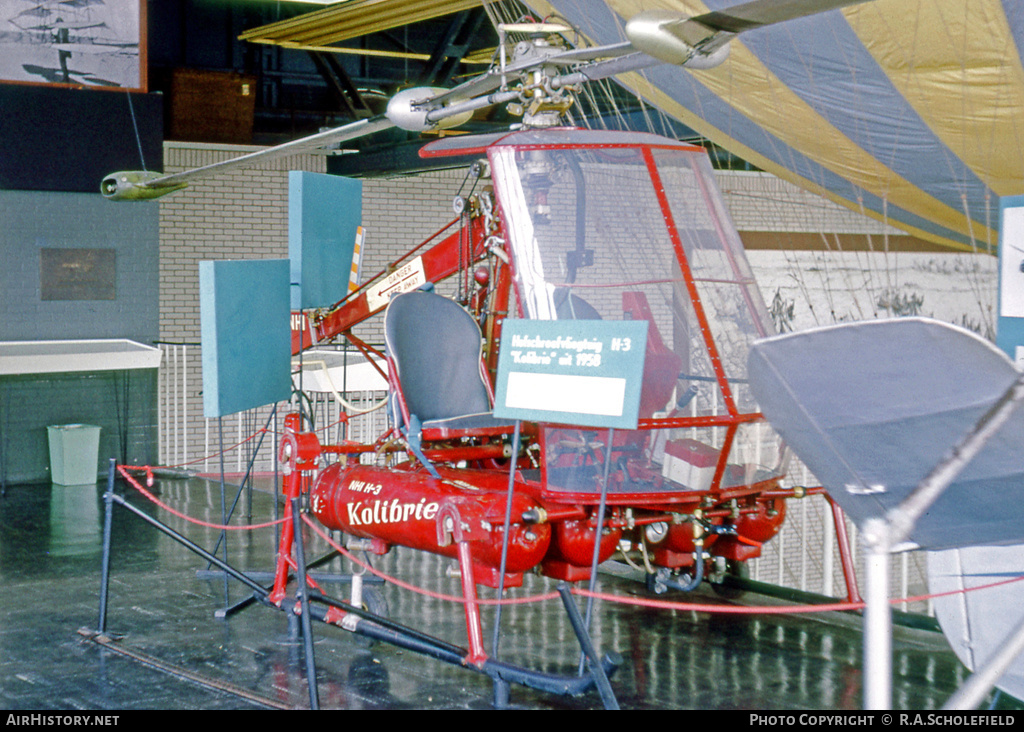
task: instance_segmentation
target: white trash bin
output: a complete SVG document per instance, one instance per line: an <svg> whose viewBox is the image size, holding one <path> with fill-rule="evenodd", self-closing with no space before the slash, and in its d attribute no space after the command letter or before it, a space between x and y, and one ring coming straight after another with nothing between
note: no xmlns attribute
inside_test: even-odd
<svg viewBox="0 0 1024 732"><path fill-rule="evenodd" d="M48 426L48 435L52 482L61 485L74 485L95 484L98 479L98 459L100 426L81 424Z"/></svg>

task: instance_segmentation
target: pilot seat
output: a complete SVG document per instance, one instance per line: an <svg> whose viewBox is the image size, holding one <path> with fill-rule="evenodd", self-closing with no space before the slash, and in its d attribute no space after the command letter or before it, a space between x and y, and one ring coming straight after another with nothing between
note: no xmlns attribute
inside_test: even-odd
<svg viewBox="0 0 1024 732"><path fill-rule="evenodd" d="M427 442L464 437L481 437L513 433L514 424L496 419L492 413L493 396L482 359L482 334L474 318L456 302L432 292L419 290L394 296L385 313L385 338L389 368L389 379L396 403L396 421L400 430L410 442L422 440Z"/></svg>

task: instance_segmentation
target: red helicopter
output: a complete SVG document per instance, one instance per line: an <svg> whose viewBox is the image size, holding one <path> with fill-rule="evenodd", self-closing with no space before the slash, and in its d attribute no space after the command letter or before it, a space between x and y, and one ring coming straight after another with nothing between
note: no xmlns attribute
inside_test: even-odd
<svg viewBox="0 0 1024 732"><path fill-rule="evenodd" d="M422 155L475 155L479 192L455 203L462 212L452 234L398 264L393 272L328 310L307 315L304 328L293 334L295 345L346 337L376 363L386 360L392 427L373 444L321 445L314 433L298 431L299 420L290 420L281 451L288 499L297 499L308 483L310 511L323 526L366 541L375 553L399 545L456 558L462 578L468 640L467 665L488 664L475 584L501 589L519 586L526 571L573 583L592 579L596 566L622 550L645 568L652 590L694 590L705 577L720 583L724 572L738 572L780 530L793 489L781 489L787 450L762 419L747 387L745 369L748 343L769 333L771 322L718 191L705 150L649 134L550 128L477 137L453 136L426 145ZM514 423L491 414L500 350L518 347L501 336L513 319L644 321L647 327L638 415L636 430L595 429L560 423ZM351 333L353 326L379 313L384 317L385 352L377 352ZM284 602L295 565L288 550L280 555L271 602ZM344 625L348 610L334 606L324 620ZM601 352L568 349L572 360L601 359ZM289 550L295 532L286 524L282 547ZM455 298L439 294L454 279ZM527 345L520 358L541 357Z"/></svg>
<svg viewBox="0 0 1024 732"><path fill-rule="evenodd" d="M466 206L454 233L399 265L392 278L376 281L329 310L309 315L305 330L293 333L295 346L348 336L376 362L387 361L386 375L393 397L391 430L374 443L319 446L310 434L285 457L313 467L325 450L347 456L318 473L312 491L311 510L325 526L376 541L381 550L394 543L456 557L459 543L436 517L454 505L464 525L473 526L471 571L479 583L497 588L508 462L516 461L515 507L504 587L519 585L522 573L536 569L553 578L576 582L590 577L596 537L600 534L599 562L607 559L626 541L663 582L685 569L693 576L682 585L699 583L706 565L737 568L780 530L791 491L777 487L785 467L785 449L763 421L745 385L746 344L770 333L771 323L719 194L705 150L649 134L550 128L476 137L451 137L426 145L421 154L487 156L475 167L486 176L480 191L457 205ZM613 433L561 424L525 424L517 453L511 453L514 424L491 416L502 327L508 318L551 320L631 320L648 322L637 429ZM385 318L386 353L376 352L350 333L354 325L379 313ZM388 443L399 444L409 459L376 466L353 458L379 454ZM607 515L598 533L596 501L607 479ZM455 277L462 301L439 295L440 285Z"/></svg>
<svg viewBox="0 0 1024 732"><path fill-rule="evenodd" d="M298 498L308 490L310 512L323 526L359 540L374 553L400 545L458 559L464 592L468 647L458 650L385 622L351 603L323 599L320 620L341 625L354 613L365 618L358 631L483 671L500 680L574 693L602 679L602 671L572 683L495 663L484 650L476 586L515 588L529 571L570 583L593 579L597 566L620 551L645 570L653 591L688 590L742 569L783 526L787 500L803 493L781 487L788 451L760 414L745 377L749 343L772 333L772 325L703 148L646 133L584 130L559 126L574 87L588 80L664 61L700 68L722 61L735 32L782 19L773 0L738 5L733 22L720 12L689 19L651 12L629 21L629 42L601 49L566 49L556 28L546 24L502 28L532 35L492 72L450 91L411 89L393 98L385 118L358 122L300 142L322 146L396 124L410 130L456 125L475 108L510 101L524 117L523 129L487 135L444 137L423 147L421 156L467 158L475 181L472 194L455 197L455 220L447 237L423 243L332 308L293 315L293 352L345 338L377 366L389 385L389 430L372 444L324 444L290 415L280 447L289 511L298 511ZM642 375L635 429L598 428L570 420L523 422L496 417L492 410L501 353L515 346L502 333L513 320L646 322ZM189 174L114 173L101 189L110 198L152 198L185 185ZM284 524L274 584L263 599L280 608L289 602L289 581L305 574L293 521ZM599 364L603 353L579 341L561 350L522 346L520 358L566 358ZM384 351L370 347L351 330L375 315L383 317ZM852 3L785 2L789 18ZM247 156L197 172L204 175L253 161ZM269 154L294 152L287 144Z"/></svg>

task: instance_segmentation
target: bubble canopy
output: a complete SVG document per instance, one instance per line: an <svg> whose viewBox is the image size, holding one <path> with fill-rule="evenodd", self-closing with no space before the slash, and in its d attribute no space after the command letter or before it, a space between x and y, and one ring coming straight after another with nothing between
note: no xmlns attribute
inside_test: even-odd
<svg viewBox="0 0 1024 732"><path fill-rule="evenodd" d="M511 260L519 317L542 320L645 320L649 323L638 431L614 437L636 462L647 466L652 476L623 483L622 491L665 490L670 485L700 490L730 487L746 489L781 475L783 447L762 419L747 386L746 363L750 343L772 333L771 321L716 183L708 157L701 148L651 134L559 128L474 137L449 137L424 147L423 156L486 155L503 226L500 235ZM581 462L579 445L589 441L552 427L545 432L547 484L575 492L587 481L566 468Z"/></svg>

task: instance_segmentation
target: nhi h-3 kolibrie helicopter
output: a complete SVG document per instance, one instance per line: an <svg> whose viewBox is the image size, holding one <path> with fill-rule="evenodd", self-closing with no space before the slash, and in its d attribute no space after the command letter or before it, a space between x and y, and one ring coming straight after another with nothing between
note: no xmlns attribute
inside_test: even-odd
<svg viewBox="0 0 1024 732"><path fill-rule="evenodd" d="M597 566L621 550L645 568L653 590L688 589L740 570L781 528L793 489L781 488L788 451L758 412L745 376L749 343L771 334L771 322L703 149L647 133L580 130L559 126L575 89L589 81L665 62L700 70L723 62L734 34L768 24L853 4L856 0L757 0L728 10L690 18L662 11L643 12L626 23L627 42L598 48L567 48L561 24L535 23L501 27L500 62L487 73L450 90L414 87L392 97L385 115L182 174L119 172L105 178L100 189L111 200L151 199L178 189L190 180L304 150L335 144L394 126L419 131L458 126L478 108L505 103L524 118L518 130L486 135L444 137L423 147L421 156L471 156L477 193L455 199L458 229L326 309L302 313L293 334L293 352L346 337L371 360L386 360L390 394L390 430L373 444L323 444L290 415L280 447L290 511L305 489L316 520L382 554L395 544L455 558L460 562L469 646L459 649L317 593L321 618L353 630L481 671L500 681L574 694L601 680L600 668L580 677L554 677L498 663L484 649L476 584L503 589L521 585L523 574L534 571L569 583L592 579ZM644 362L635 430L498 419L491 412L500 351L514 346L502 340L502 327L516 319L543 321L645 321ZM289 607L288 583L299 567L293 557L294 528L285 523L274 585L259 598L278 607ZM537 343L518 344L521 359L565 358L598 364L603 356L583 338L561 350ZM383 313L386 348L382 354L351 334L352 326ZM461 303L434 293L432 284L458 276ZM527 34L506 56L505 33Z"/></svg>

